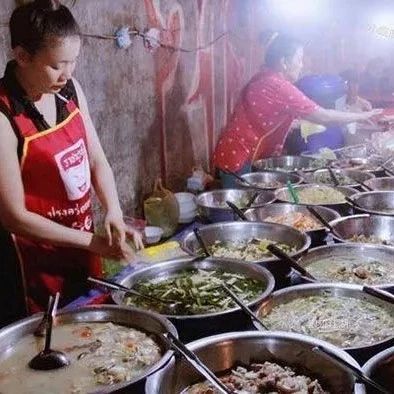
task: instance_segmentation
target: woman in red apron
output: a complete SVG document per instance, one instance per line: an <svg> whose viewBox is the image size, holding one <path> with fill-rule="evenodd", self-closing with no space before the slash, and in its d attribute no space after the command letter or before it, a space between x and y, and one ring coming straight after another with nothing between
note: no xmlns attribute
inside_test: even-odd
<svg viewBox="0 0 394 394"><path fill-rule="evenodd" d="M126 232L130 233L137 248L143 246L139 233L132 230L126 230L118 199L113 175L102 149L88 111L86 99L78 83L71 78L80 47L79 29L70 11L55 1L38 0L15 9L10 22L11 37L14 59L7 66L4 76L0 83L0 218L2 226L0 233L2 260L0 264L1 296L0 325L23 315L24 298L29 313L42 310L45 306L49 295L59 291L63 305L79 295L86 289L86 279L88 275L101 276L100 256L132 260L133 252L125 240ZM91 186L95 189L106 213L105 222L107 237L101 237L93 234ZM13 302L17 304L18 309L14 310Z"/></svg>
<svg viewBox="0 0 394 394"><path fill-rule="evenodd" d="M320 124L328 124L333 123L344 124L359 121L364 121L381 112L380 110L358 113L341 112L322 108L312 101L292 84L299 78L303 63L303 48L299 42L286 36L276 34L266 51L264 68L255 75L245 87L229 121L219 139L214 153L213 160L215 167L219 169L224 187L231 187L235 185L233 177L226 175L223 171L228 170L242 174L250 171L251 163L260 158L280 155L292 122L299 117Z"/></svg>

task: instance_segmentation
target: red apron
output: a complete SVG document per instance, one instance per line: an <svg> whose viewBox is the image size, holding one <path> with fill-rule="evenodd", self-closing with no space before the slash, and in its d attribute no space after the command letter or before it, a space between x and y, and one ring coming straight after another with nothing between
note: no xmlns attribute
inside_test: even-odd
<svg viewBox="0 0 394 394"><path fill-rule="evenodd" d="M90 171L85 128L81 114L71 99L67 105L69 115L63 122L47 130L39 131L32 120L23 113L12 117L12 125L20 135L23 146L21 161L21 173L25 195L25 203L27 210L36 213L62 225L82 231L93 232ZM84 250L66 247L57 247L53 245L13 235L13 237L24 278L28 310L32 313L45 309L49 295L58 291L61 295L61 303L65 304L87 290L86 279L88 275L102 275L101 261L98 256ZM10 109L9 101L4 90L0 87L0 101Z"/></svg>

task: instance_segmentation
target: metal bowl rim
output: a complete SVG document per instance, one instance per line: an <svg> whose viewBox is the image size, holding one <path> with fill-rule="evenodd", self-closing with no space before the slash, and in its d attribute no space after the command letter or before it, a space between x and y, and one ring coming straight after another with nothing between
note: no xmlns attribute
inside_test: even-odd
<svg viewBox="0 0 394 394"><path fill-rule="evenodd" d="M361 249L363 250L368 249L385 251L394 256L394 249L390 246L374 244L344 242L342 243L337 243L329 245L324 245L316 247L309 249L308 253L300 257L297 262L301 266L305 268L309 266L308 262L303 261L308 259L313 253L332 249L332 250L341 249ZM377 288L386 289L393 286L393 283L384 283L377 285L373 286ZM326 282L320 281L317 283L337 283L335 282ZM337 282L342 283L346 284L346 282ZM394 261L393 264L394 267Z"/></svg>
<svg viewBox="0 0 394 394"><path fill-rule="evenodd" d="M346 173L350 172L354 172L356 173L365 175L369 177L364 182L363 180L364 183L372 179L376 179L376 176L372 172L362 171L358 169L348 168L333 168L331 169L335 172L333 173L340 172L338 173L346 172ZM320 183L316 181L315 177L314 179L315 174L323 173L324 172L328 172L328 170L324 168L322 168L314 171L311 175L313 178L311 184L314 184L331 186L331 184ZM353 183L344 185L338 185L352 188L355 188L359 186L359 182L355 182L357 183ZM355 181L354 179L351 180Z"/></svg>
<svg viewBox="0 0 394 394"><path fill-rule="evenodd" d="M275 279L271 272L264 267L255 264L251 265L242 261L233 259L215 258L211 257L200 261L193 261L193 257L192 259L186 257L175 261L170 260L154 265L139 268L131 273L118 283L123 284L130 278L150 271L155 268L159 267L161 271L165 271L168 267L179 266L179 272L183 269L191 268L205 261L211 261L215 264L216 261L227 261L233 264L248 267L248 270L253 270L260 274L260 276L265 278L267 286L259 296L246 304L250 307L259 304L271 295L275 286ZM159 314L162 316L167 319L180 320L194 320L208 318L218 317L241 310L239 306L232 307L233 308L218 312L213 312L204 314L188 315L173 315ZM110 293L112 298L116 304L128 309L128 306L120 302L119 292L115 290Z"/></svg>
<svg viewBox="0 0 394 394"><path fill-rule="evenodd" d="M394 356L394 346L387 348L378 353L369 359L362 367L363 372L369 376L371 375L371 373L376 366L378 366L379 362L380 362L386 359L387 357Z"/></svg>
<svg viewBox="0 0 394 394"><path fill-rule="evenodd" d="M284 227L292 232L296 232L304 239L304 243L302 247L294 252L290 253L289 252L289 256L294 257L302 254L309 249L311 243L311 239L309 235L298 230L290 226L275 223L265 222L256 222L236 221L231 222L220 222L209 224L200 228L200 231L204 231L202 230L209 227L216 227L221 226L230 227L236 224L249 225L268 226L277 226ZM191 256L197 257L197 254L193 253L186 245L186 240L190 237L194 235L192 230L183 237L180 247L183 250ZM274 257L271 258L253 261L243 261L249 264L256 264L263 263L276 262L281 259ZM232 259L236 261L236 259Z"/></svg>
<svg viewBox="0 0 394 394"><path fill-rule="evenodd" d="M257 207L249 208L249 209L245 211L245 215L248 211L262 209L266 209L266 207L281 206L288 206L293 208L293 206L295 210L300 209L297 207L305 207L305 205L301 204L294 204L287 202L280 202L276 203L261 207ZM332 219L332 221L341 218L341 216L338 212L331 208L324 206L317 205L319 208L332 214L336 219ZM325 228L322 224L322 226L314 230L309 230L304 232L307 234L314 234L315 232L319 232L326 229ZM288 226L293 228L297 230L294 226ZM266 222L269 223L275 223L273 222Z"/></svg>
<svg viewBox="0 0 394 394"><path fill-rule="evenodd" d="M248 194L252 193L253 188L233 188L229 189L218 189L206 191L196 196L196 202L197 206L206 209L212 209L221 211L225 211L232 212L232 209L229 207L222 207L207 205L202 204L200 201L201 197L206 195L213 194L213 192L221 192L225 193L227 191L240 191ZM276 197L273 191L269 190L261 189L259 194L264 194L264 193L268 194L269 198L267 202L262 203L261 207L262 206L270 204L276 200ZM242 211L248 208L240 208ZM257 196L257 200L258 198L260 196Z"/></svg>
<svg viewBox="0 0 394 394"><path fill-rule="evenodd" d="M296 204L296 203L279 198L279 193L283 192L288 190L286 186L282 188L278 189L275 192L276 199L281 202L284 202L296 205L311 206L324 206L326 207L342 205L347 205L349 204L345 201L346 202L328 203L318 204L304 203L300 203ZM342 188L355 193L349 195L349 198L353 197L356 194L358 194L358 191L348 186L332 186L314 183L309 183L311 184L296 185L295 184L294 189L307 188L305 187L313 188L330 187L336 189L340 189Z"/></svg>
<svg viewBox="0 0 394 394"><path fill-rule="evenodd" d="M298 174L290 172L276 170L272 170L266 169L268 170L262 170L251 172L246 173L241 175L241 177L248 175L255 174L265 173L283 175L294 178L292 182L293 185L298 185L303 183L305 179ZM267 187L251 186L242 182L238 179L235 180L237 184L249 189L253 189L265 191L273 191L279 188L280 187Z"/></svg>
<svg viewBox="0 0 394 394"><path fill-rule="evenodd" d="M174 325L166 318L156 313L138 308L126 308L119 305L114 305L105 304L101 305L93 305L80 307L69 310L63 309L57 311L57 316L71 316L74 314L88 312L98 312L101 310L117 311L129 314L134 312L148 315L152 318L157 321L166 329L178 338L178 333ZM111 393L137 383L146 379L151 375L160 370L168 363L174 354L172 350L168 349L162 354L160 359L150 367L142 374L132 379L125 382L99 387L91 393L102 394ZM0 337L10 335L10 333L19 327L27 326L31 324L37 323L43 318L43 312L40 312L17 321L1 329L0 330ZM14 346L24 335L12 344ZM100 322L100 320L93 320L90 322ZM112 320L108 320L109 323L114 321ZM103 324L107 320L102 320Z"/></svg>
<svg viewBox="0 0 394 394"><path fill-rule="evenodd" d="M294 286L284 288L276 291L271 294L271 296L260 305L257 311L258 316L261 309L265 304L265 303L270 302L276 298L287 294L305 290L320 290L337 288L357 292L372 298L373 300L375 297L366 293L362 292L362 285L342 283L338 282L322 282L320 283L299 284ZM375 342L369 345L353 347L349 347L339 348L348 351L356 351L362 349L367 349L387 343L390 343L394 338L394 332L393 335L381 341ZM393 305L388 302L387 301L387 305ZM380 300L380 302L385 303L385 301ZM253 323L257 328L256 323Z"/></svg>
<svg viewBox="0 0 394 394"><path fill-rule="evenodd" d="M252 164L252 168L255 168L259 169L258 165L256 168L256 162L257 163L262 163L260 162L271 160L288 158L293 159L307 160L310 162L308 163L314 162L318 162L323 159L321 159L297 155L284 155L280 156L272 156L253 161ZM321 166L317 167L302 169L303 172L311 172L324 167L323 163ZM295 171L278 170L276 171L287 173L294 173ZM264 170L261 167L260 170Z"/></svg>

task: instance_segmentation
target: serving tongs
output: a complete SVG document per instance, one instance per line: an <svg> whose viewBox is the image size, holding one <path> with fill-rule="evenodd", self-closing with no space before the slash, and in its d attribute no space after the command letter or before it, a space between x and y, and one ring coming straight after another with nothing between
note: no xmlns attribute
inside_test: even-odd
<svg viewBox="0 0 394 394"><path fill-rule="evenodd" d="M153 296L141 293L135 290L111 281L104 279L92 277L88 277L87 280L93 283L101 285L110 289L117 290L123 292L127 294L131 294L148 300L157 302L165 305L166 309L172 314L176 314L179 310L182 303L178 301L172 300L166 300Z"/></svg>
<svg viewBox="0 0 394 394"><path fill-rule="evenodd" d="M335 173L331 167L329 166L328 165L327 169L329 173L329 174L334 186L336 186L336 187L340 185L340 183Z"/></svg>
<svg viewBox="0 0 394 394"><path fill-rule="evenodd" d="M325 227L334 235L338 238L342 238L341 237L331 225L315 208L311 206L306 206L307 210Z"/></svg>
<svg viewBox="0 0 394 394"><path fill-rule="evenodd" d="M389 303L394 304L394 295L384 290L377 288L365 285L364 285L362 289L362 291L368 294L378 298L384 301Z"/></svg>
<svg viewBox="0 0 394 394"><path fill-rule="evenodd" d="M175 337L172 333L169 332L165 334L159 334L162 338L171 348L177 352L198 372L212 384L220 393L225 394L232 394L233 392L225 386L207 366L201 361L199 357L185 346L179 339Z"/></svg>
<svg viewBox="0 0 394 394"><path fill-rule="evenodd" d="M226 201L226 203L233 212L243 221L248 221L248 220L243 211L235 204L229 201Z"/></svg>
<svg viewBox="0 0 394 394"><path fill-rule="evenodd" d="M252 321L256 322L264 331L268 331L269 329L253 311L236 295L225 283L220 284L226 292L230 297Z"/></svg>
<svg viewBox="0 0 394 394"><path fill-rule="evenodd" d="M308 280L309 281L316 281L318 280L305 269L298 264L297 261L275 245L270 243L267 247L267 248L271 253L291 268L298 272L301 277Z"/></svg>
<svg viewBox="0 0 394 394"><path fill-rule="evenodd" d="M352 373L355 377L365 384L377 390L382 393L386 394L390 394L390 391L381 386L380 384L370 378L362 371L347 361L339 357L327 349L320 346L316 346L312 348L312 352L319 353L327 359L334 362L340 367L347 370Z"/></svg>

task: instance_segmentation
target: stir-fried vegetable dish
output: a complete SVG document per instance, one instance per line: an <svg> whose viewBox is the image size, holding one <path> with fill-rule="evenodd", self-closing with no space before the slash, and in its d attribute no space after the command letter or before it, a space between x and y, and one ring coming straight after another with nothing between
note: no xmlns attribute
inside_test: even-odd
<svg viewBox="0 0 394 394"><path fill-rule="evenodd" d="M244 241L217 241L212 245L208 247L210 254L216 257L232 258L251 262L272 257L272 254L268 251L267 247L269 244L273 244L280 248L287 253L295 252L295 249L289 245L277 242L267 239L252 238L252 239Z"/></svg>
<svg viewBox="0 0 394 394"><path fill-rule="evenodd" d="M181 303L176 310L176 314L181 315L189 315L213 313L230 309L236 306L221 285L225 284L244 301L248 303L256 299L266 288L265 284L261 281L255 279L249 278L242 274L215 270L210 271L199 269L192 270L185 270L171 277L164 279L141 281L136 283L133 288L141 293L159 298L161 300L166 300L170 301L175 300ZM156 311L162 313L169 314L168 308L162 303L132 295L126 295L125 299L126 305L133 305Z"/></svg>
<svg viewBox="0 0 394 394"><path fill-rule="evenodd" d="M157 343L151 338L139 330L110 323L72 323L54 327L51 348L64 352L70 360L70 365L66 368L49 371L38 371L30 369L27 365L30 360L44 348L44 338L37 338L32 335L28 335L18 342L12 352L4 354L0 359L0 393L27 393L32 394L55 393L86 393L99 390L105 385L112 385L130 380L141 375L161 358L161 350Z"/></svg>
<svg viewBox="0 0 394 394"><path fill-rule="evenodd" d="M388 304L387 308L356 298L340 296L322 295L301 297L274 307L267 315L262 318L268 329L294 332L313 336L331 343L340 347L355 347L371 345L394 336L394 315Z"/></svg>
<svg viewBox="0 0 394 394"><path fill-rule="evenodd" d="M275 363L267 361L261 364L254 363L247 367L239 366L233 369L230 373L219 378L230 391L236 394L256 394L260 393L279 394L289 393L300 394L330 394L323 389L318 380L296 373L292 368L285 366L283 367ZM219 392L211 386L208 382L194 384L181 392L181 394L216 394Z"/></svg>
<svg viewBox="0 0 394 394"><path fill-rule="evenodd" d="M328 171L326 171L319 173L315 173L313 176L313 181L317 183L325 184L334 185L333 179L331 177ZM357 183L355 180L350 177L339 172L335 172L335 176L338 181L339 185L345 186L347 185L351 185Z"/></svg>
<svg viewBox="0 0 394 394"><path fill-rule="evenodd" d="M325 186L321 186L319 187L315 187L299 189L297 191L300 203L305 204L319 205L332 204L338 204L345 203L345 195L337 189L331 187ZM292 201L292 198L290 194L288 194L288 201Z"/></svg>

